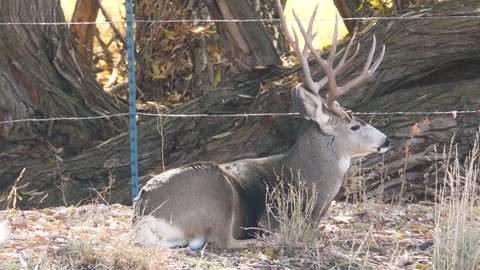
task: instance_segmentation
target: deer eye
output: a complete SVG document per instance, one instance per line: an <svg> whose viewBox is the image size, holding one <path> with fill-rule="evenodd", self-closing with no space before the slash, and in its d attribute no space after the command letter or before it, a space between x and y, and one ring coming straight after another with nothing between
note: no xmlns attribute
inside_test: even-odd
<svg viewBox="0 0 480 270"><path fill-rule="evenodd" d="M360 129L360 125L354 125L356 126L352 126L351 129L353 131L359 130Z"/></svg>

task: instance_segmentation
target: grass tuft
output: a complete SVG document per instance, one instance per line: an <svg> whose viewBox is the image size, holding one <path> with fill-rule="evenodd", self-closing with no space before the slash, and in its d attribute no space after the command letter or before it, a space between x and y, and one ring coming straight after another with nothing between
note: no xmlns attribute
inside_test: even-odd
<svg viewBox="0 0 480 270"><path fill-rule="evenodd" d="M277 241L282 244L297 246L302 246L313 243L317 239L318 233L317 228L319 222L314 220L313 213L317 200L317 195L314 187L307 186L307 184L299 180L286 183L282 175L278 177L278 183L267 196L267 206L270 217L274 219L271 223L275 224L276 230Z"/></svg>
<svg viewBox="0 0 480 270"><path fill-rule="evenodd" d="M459 160L456 147L451 145L448 152L444 151L443 158L443 164L445 171L445 175L443 181L445 185L437 192L439 199L435 206L435 227L434 240L435 244L433 262L434 269L442 270L445 269L480 269L480 204L478 184L480 171L479 146L479 134L477 134L476 140L468 156L462 164Z"/></svg>
<svg viewBox="0 0 480 270"><path fill-rule="evenodd" d="M106 246L101 243L93 243L82 240L78 240L71 243L67 249L66 253L63 257L62 266L67 266L71 269L105 269L128 270L134 270L138 269L145 270L161 269L163 265L167 262L166 257L165 250L161 248L145 248L133 245L127 241L115 246Z"/></svg>

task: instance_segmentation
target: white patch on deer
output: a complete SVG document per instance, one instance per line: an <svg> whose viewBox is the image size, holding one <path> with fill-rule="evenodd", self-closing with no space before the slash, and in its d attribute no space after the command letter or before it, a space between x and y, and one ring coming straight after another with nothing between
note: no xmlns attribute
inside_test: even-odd
<svg viewBox="0 0 480 270"><path fill-rule="evenodd" d="M201 236L194 239L190 240L189 245L190 249L194 250L198 250L204 247L206 243L205 237L203 236Z"/></svg>
<svg viewBox="0 0 480 270"><path fill-rule="evenodd" d="M5 242L10 238L11 234L10 226L9 226L7 221L1 221L0 224L0 244L4 243Z"/></svg>
<svg viewBox="0 0 480 270"><path fill-rule="evenodd" d="M137 243L144 246L158 245L171 248L184 245L187 242L183 233L180 229L166 221L165 220L156 218L152 216L145 216L135 225L134 230L134 237Z"/></svg>
<svg viewBox="0 0 480 270"><path fill-rule="evenodd" d="M339 169L342 174L345 174L349 168L350 166L350 158L346 157L341 157L338 162Z"/></svg>

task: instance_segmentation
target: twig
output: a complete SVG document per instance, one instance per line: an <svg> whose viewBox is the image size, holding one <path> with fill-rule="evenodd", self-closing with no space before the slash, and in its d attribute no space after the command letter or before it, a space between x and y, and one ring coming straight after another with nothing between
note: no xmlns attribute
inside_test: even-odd
<svg viewBox="0 0 480 270"><path fill-rule="evenodd" d="M12 205L14 210L16 208L17 196L17 184L22 177L23 177L24 173L26 170L26 168L23 168L20 174L15 181L9 194L7 198L7 209L8 209L10 204L9 201L12 200L13 200L13 204Z"/></svg>
<svg viewBox="0 0 480 270"><path fill-rule="evenodd" d="M128 88L128 83L122 83L117 85L116 85L111 88L108 92L113 95L117 95L122 91Z"/></svg>
<svg viewBox="0 0 480 270"><path fill-rule="evenodd" d="M108 13L106 9L104 7L101 2L101 0L97 0L99 6L102 12L106 19L109 23L115 33L117 39L121 42L125 49L126 47L127 49L127 43L125 39L123 37L120 32L116 27L111 17Z"/></svg>
<svg viewBox="0 0 480 270"><path fill-rule="evenodd" d="M113 38L112 38L110 42L106 43L102 39L100 34L99 31L96 31L95 36L102 49L104 54L107 59L108 62L113 64L114 63L112 59L114 58L112 56L108 49L109 45L110 45ZM99 59L103 59L99 56L96 56L98 60Z"/></svg>
<svg viewBox="0 0 480 270"><path fill-rule="evenodd" d="M112 74L109 80L105 85L105 88L112 88L113 85L117 82L120 69L120 67L122 63L124 60L124 53L123 55L120 51L120 58L112 72Z"/></svg>

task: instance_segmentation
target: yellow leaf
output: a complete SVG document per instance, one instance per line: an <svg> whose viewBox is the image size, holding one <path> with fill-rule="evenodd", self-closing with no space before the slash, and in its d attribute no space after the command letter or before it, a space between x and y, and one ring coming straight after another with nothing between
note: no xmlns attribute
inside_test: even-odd
<svg viewBox="0 0 480 270"><path fill-rule="evenodd" d="M152 75L151 73L153 79L157 79L160 78L161 72L160 73L159 63L158 61L154 61L156 62L152 63L151 67L152 71Z"/></svg>
<svg viewBox="0 0 480 270"><path fill-rule="evenodd" d="M365 2L365 0L361 0L360 4L356 11L358 12L362 10L364 6Z"/></svg>
<svg viewBox="0 0 480 270"><path fill-rule="evenodd" d="M199 27L195 27L190 30L192 33L197 34L204 32L207 29L203 26L197 26Z"/></svg>
<svg viewBox="0 0 480 270"><path fill-rule="evenodd" d="M214 29L210 30L206 30L205 33L207 34L211 34L209 35L214 34L215 34L218 32Z"/></svg>
<svg viewBox="0 0 480 270"><path fill-rule="evenodd" d="M164 34L167 39L171 40L175 40L176 39L175 35L176 36L175 32L171 31L167 30L169 29L164 28L162 29Z"/></svg>
<svg viewBox="0 0 480 270"><path fill-rule="evenodd" d="M262 65L259 65L255 66L255 69L259 70L264 69L268 68L267 67Z"/></svg>
<svg viewBox="0 0 480 270"><path fill-rule="evenodd" d="M280 255L275 253L267 252L265 252L262 254L271 259L275 259L275 260L280 258Z"/></svg>
<svg viewBox="0 0 480 270"><path fill-rule="evenodd" d="M401 240L405 239L405 236L401 233L396 233L392 236L395 238L399 240Z"/></svg>
<svg viewBox="0 0 480 270"><path fill-rule="evenodd" d="M222 79L222 73L220 69L217 69L215 75L213 86L214 88L218 88L217 87Z"/></svg>
<svg viewBox="0 0 480 270"><path fill-rule="evenodd" d="M381 2L377 1L370 1L369 3L371 7L373 7L375 9L379 10L383 10L383 4L382 6Z"/></svg>
<svg viewBox="0 0 480 270"><path fill-rule="evenodd" d="M414 265L414 269L425 269L426 267L426 265L421 263L417 263Z"/></svg>

